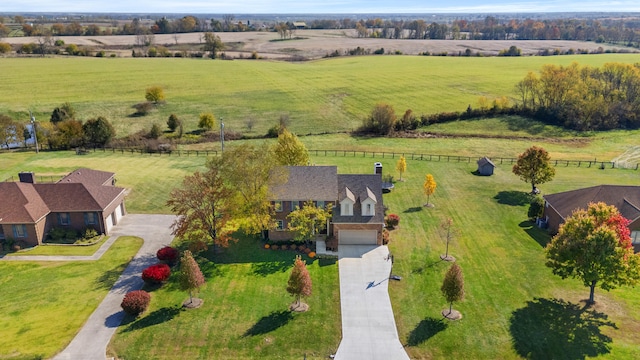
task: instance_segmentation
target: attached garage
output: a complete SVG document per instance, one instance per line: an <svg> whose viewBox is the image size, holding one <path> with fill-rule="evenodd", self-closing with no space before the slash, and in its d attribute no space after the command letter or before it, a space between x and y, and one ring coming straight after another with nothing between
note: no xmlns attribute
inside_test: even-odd
<svg viewBox="0 0 640 360"><path fill-rule="evenodd" d="M114 224L113 221L113 214L110 214L106 219L105 221L106 233L109 233Z"/></svg>
<svg viewBox="0 0 640 360"><path fill-rule="evenodd" d="M339 230L338 236L339 240L339 244L350 245L377 245L377 230Z"/></svg>
<svg viewBox="0 0 640 360"><path fill-rule="evenodd" d="M120 222L121 219L124 215L123 206L121 203L116 209L114 213L115 214L116 224Z"/></svg>

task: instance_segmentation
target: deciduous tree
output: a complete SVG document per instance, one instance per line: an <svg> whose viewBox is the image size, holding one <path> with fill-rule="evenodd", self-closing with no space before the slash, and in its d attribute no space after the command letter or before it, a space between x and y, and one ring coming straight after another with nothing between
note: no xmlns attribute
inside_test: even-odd
<svg viewBox="0 0 640 360"><path fill-rule="evenodd" d="M327 221L331 216L331 208L329 205L327 209L316 207L312 201L306 201L301 209L298 205L287 217L289 221L288 229L295 233L294 238L295 241L305 241L309 240L318 232L326 227Z"/></svg>
<svg viewBox="0 0 640 360"><path fill-rule="evenodd" d="M397 117L393 108L390 104L380 103L378 105L377 103L369 116L365 121L364 126L365 130L372 132L379 135L386 135L390 133L394 128Z"/></svg>
<svg viewBox="0 0 640 360"><path fill-rule="evenodd" d="M532 146L523 153L519 155L517 162L512 168L512 172L519 177L523 181L531 184L532 188L532 193L538 193L536 185L544 183L552 180L555 174L555 169L551 166L549 153L545 149L536 146Z"/></svg>
<svg viewBox="0 0 640 360"><path fill-rule="evenodd" d="M204 38L205 44L203 48L204 51L208 51L210 53L210 57L213 59L217 58L217 52L224 50L225 46L220 37L211 32L204 32Z"/></svg>
<svg viewBox="0 0 640 360"><path fill-rule="evenodd" d="M20 125L10 117L6 115L0 114L0 143L8 148L9 148L10 144L16 143L19 135L19 130Z"/></svg>
<svg viewBox="0 0 640 360"><path fill-rule="evenodd" d="M112 126L106 118L99 116L98 118L86 120L88 121L83 124L83 129L86 139L89 144L103 146L109 142L113 137L115 135L115 131Z"/></svg>
<svg viewBox="0 0 640 360"><path fill-rule="evenodd" d="M175 114L171 114L168 119L167 121L167 125L170 131L173 132L180 126L181 122L181 120Z"/></svg>
<svg viewBox="0 0 640 360"><path fill-rule="evenodd" d="M300 141L296 135L290 132L285 127L279 135L277 143L274 145L273 152L277 162L281 165L292 166L301 166L308 165L309 161L309 154L307 149L304 144Z"/></svg>
<svg viewBox="0 0 640 360"><path fill-rule="evenodd" d="M312 291L312 282L310 276L306 267L306 263L302 260L300 256L298 255L295 260L293 269L287 284L287 292L292 295L296 297L296 307L299 307L301 304L301 297L307 297L311 295Z"/></svg>
<svg viewBox="0 0 640 360"><path fill-rule="evenodd" d="M179 279L180 289L189 293L189 297L190 303L193 303L193 292L198 291L201 286L205 284L205 279L198 264L193 257L192 253L188 250L185 250L180 261L180 274Z"/></svg>
<svg viewBox="0 0 640 360"><path fill-rule="evenodd" d="M145 99L150 102L152 102L155 104L160 103L158 102L164 101L165 97L163 88L160 86L152 86L148 88L147 87L145 94Z"/></svg>
<svg viewBox="0 0 640 360"><path fill-rule="evenodd" d="M51 116L50 121L55 124L59 123L59 122L71 119L75 119L76 112L72 105L67 102L60 106L61 107L56 107L53 111Z"/></svg>
<svg viewBox="0 0 640 360"><path fill-rule="evenodd" d="M424 183L423 184L423 190L425 195L427 195L427 204L424 206L430 206L429 200L431 195L435 192L437 185L434 178L431 174L426 174Z"/></svg>
<svg viewBox="0 0 640 360"><path fill-rule="evenodd" d="M623 217L615 206L600 203L590 203L588 208L576 210L561 226L558 233L546 247L547 266L551 268L553 273L564 278L571 277L580 279L584 285L590 288L589 304L594 304L594 292L596 285L607 291L623 285L635 285L640 279L640 255L634 254L628 226L629 221Z"/></svg>
<svg viewBox="0 0 640 360"><path fill-rule="evenodd" d="M402 155L398 161L396 165L396 170L399 172L400 176L400 181L403 181L402 178L403 173L406 171L407 166L406 161L404 156Z"/></svg>
<svg viewBox="0 0 640 360"><path fill-rule="evenodd" d="M233 206L233 192L225 185L221 175L217 168L212 167L203 173L198 171L184 178L182 188L176 188L171 193L167 204L178 217L172 225L172 234L190 241L200 241L206 238L210 244L226 247L231 239L231 235L236 229L230 221Z"/></svg>
<svg viewBox="0 0 640 360"><path fill-rule="evenodd" d="M215 118L213 114L211 113L201 113L199 117L198 127L207 131L212 129L215 125Z"/></svg>
<svg viewBox="0 0 640 360"><path fill-rule="evenodd" d="M272 207L270 202L269 189L271 185L287 182L287 175L285 167L278 167L270 147L266 142L259 146L244 144L227 149L220 157L211 158L206 165L209 169L217 168L226 186L233 191L234 222L249 234L257 234L272 227Z"/></svg>
<svg viewBox="0 0 640 360"><path fill-rule="evenodd" d="M452 311L452 306L453 302L463 300L464 296L464 280L462 270L458 264L454 263L448 270L446 274L441 287L441 291L443 295L446 300L450 305L448 312L450 315Z"/></svg>

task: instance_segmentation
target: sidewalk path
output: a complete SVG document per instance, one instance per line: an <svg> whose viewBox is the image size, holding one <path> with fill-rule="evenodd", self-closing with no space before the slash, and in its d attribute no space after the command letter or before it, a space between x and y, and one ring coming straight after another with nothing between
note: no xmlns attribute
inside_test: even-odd
<svg viewBox="0 0 640 360"><path fill-rule="evenodd" d="M104 360L106 356L106 348L111 338L124 317L120 304L125 294L130 291L140 289L143 284L140 274L144 268L157 262L156 251L164 246L170 245L173 238L171 234L170 226L176 217L172 215L155 215L129 214L122 218L119 224L113 228L111 235L114 240L119 236L137 236L144 239L144 244L110 291L65 350L54 357L55 360Z"/></svg>
<svg viewBox="0 0 640 360"><path fill-rule="evenodd" d="M91 256L75 256L53 255L27 255L7 256L0 258L0 260L5 261L92 261L99 260L106 252L116 240L118 236L112 235L106 242L102 244L100 248Z"/></svg>
<svg viewBox="0 0 640 360"><path fill-rule="evenodd" d="M335 356L335 360L410 360L399 340L388 291L388 280L391 269L391 261L387 259L389 251L386 246L346 245L339 245L339 266L340 294L342 321L342 331L343 337Z"/></svg>

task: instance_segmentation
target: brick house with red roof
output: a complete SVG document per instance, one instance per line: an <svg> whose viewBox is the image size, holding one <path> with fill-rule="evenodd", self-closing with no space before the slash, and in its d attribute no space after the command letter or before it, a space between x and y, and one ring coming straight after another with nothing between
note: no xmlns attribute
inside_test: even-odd
<svg viewBox="0 0 640 360"><path fill-rule="evenodd" d="M326 208L330 203L332 207L332 216L327 227L327 235L336 237L338 244L353 244L382 245L382 231L384 227L384 208L382 196L382 181L381 174L337 174L337 166L286 166L287 180L282 184L273 186L270 190L275 213L276 228L269 231L268 237L272 240L290 240L295 236L288 228L288 215L298 207L302 207L306 201L313 201L314 205Z"/></svg>
<svg viewBox="0 0 640 360"><path fill-rule="evenodd" d="M10 238L27 246L34 246L42 243L51 229L57 227L81 231L87 228L93 228L99 233L108 234L110 230L126 213L124 201L125 188L115 187L115 173L82 168L74 171L55 183L37 183L33 173L20 173L20 182L0 182L0 196L3 200L0 204L0 240Z"/></svg>
<svg viewBox="0 0 640 360"><path fill-rule="evenodd" d="M557 233L561 224L577 209L586 209L590 203L604 202L608 205L614 205L624 217L630 220L629 228L631 231L632 242L636 252L640 252L640 186L602 185L553 194L543 196L545 203L543 215L543 219L548 227L550 233L555 234Z"/></svg>

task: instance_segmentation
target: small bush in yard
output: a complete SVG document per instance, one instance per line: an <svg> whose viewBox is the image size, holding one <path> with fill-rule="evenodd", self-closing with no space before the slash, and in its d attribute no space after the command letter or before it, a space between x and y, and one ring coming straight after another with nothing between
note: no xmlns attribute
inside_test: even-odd
<svg viewBox="0 0 640 360"><path fill-rule="evenodd" d="M165 263L169 265L173 265L177 262L179 254L178 250L172 247L168 246L162 248L157 251L157 256L158 260Z"/></svg>
<svg viewBox="0 0 640 360"><path fill-rule="evenodd" d="M155 284L167 281L171 273L170 267L166 264L157 264L147 267L142 273L142 278L146 283Z"/></svg>
<svg viewBox="0 0 640 360"><path fill-rule="evenodd" d="M398 226L400 219L398 215L396 214L389 214L385 219L387 227L390 229L392 229Z"/></svg>
<svg viewBox="0 0 640 360"><path fill-rule="evenodd" d="M150 294L143 290L136 290L126 294L121 304L122 309L128 314L133 316L137 316L146 310L150 302Z"/></svg>

